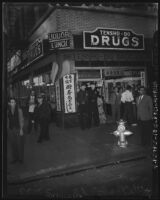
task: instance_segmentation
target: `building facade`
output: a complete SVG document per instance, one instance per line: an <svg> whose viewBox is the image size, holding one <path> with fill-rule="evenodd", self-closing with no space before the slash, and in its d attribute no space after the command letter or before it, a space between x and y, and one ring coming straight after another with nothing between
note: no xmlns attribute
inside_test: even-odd
<svg viewBox="0 0 160 200"><path fill-rule="evenodd" d="M152 50L153 36L156 30L157 24L157 13L152 11L137 11L126 8L114 8L99 6L88 7L84 5L79 7L69 6L54 6L52 10L45 17L43 21L34 28L28 40L30 45L25 48L20 50L20 59L19 63L14 65L10 71L11 82L14 95L20 99L22 105L25 105L25 100L31 89L35 89L36 93L45 92L49 99L56 103L59 122L65 126L69 122L76 121L72 124L76 124L78 119L77 114L76 96L79 86L85 81L89 86L90 82L95 82L104 98L105 102L109 109L110 101L110 96L113 86L119 86L124 87L128 84L133 86L142 85L149 88L153 78L152 61ZM72 102L74 109L70 111L65 109L66 102L65 98L66 94L64 87L64 76L66 79L68 74L72 74L74 78L73 84L74 88L72 98L76 100ZM14 58L11 62L15 62Z"/></svg>

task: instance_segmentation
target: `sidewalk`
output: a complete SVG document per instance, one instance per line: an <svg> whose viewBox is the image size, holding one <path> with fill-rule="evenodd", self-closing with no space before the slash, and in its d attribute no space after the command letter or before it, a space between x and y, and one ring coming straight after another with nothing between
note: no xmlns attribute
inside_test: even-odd
<svg viewBox="0 0 160 200"><path fill-rule="evenodd" d="M146 156L146 152L140 145L140 139L137 127L132 127L133 135L129 136L128 139L129 144L127 148L121 148L117 146L117 139L113 134L109 134L115 130L112 124L106 124L99 127L95 127L82 131L79 127L67 129L59 128L54 124L50 124L50 141L46 141L42 143L37 143L38 133L33 133L29 135L25 134L25 145L24 160L24 164L10 164L11 159L9 143L8 146L8 165L7 163L8 171L7 177L8 179L8 183L22 182L46 176L53 175L58 175L65 172L69 172L83 169L96 167L100 165L109 164L127 160L141 157Z"/></svg>

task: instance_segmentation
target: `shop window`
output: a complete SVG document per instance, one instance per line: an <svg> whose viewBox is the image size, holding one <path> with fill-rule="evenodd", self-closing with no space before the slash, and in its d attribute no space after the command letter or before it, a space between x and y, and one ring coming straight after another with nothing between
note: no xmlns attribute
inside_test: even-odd
<svg viewBox="0 0 160 200"><path fill-rule="evenodd" d="M76 61L75 64L76 67L83 67L90 66L90 65L89 61Z"/></svg>

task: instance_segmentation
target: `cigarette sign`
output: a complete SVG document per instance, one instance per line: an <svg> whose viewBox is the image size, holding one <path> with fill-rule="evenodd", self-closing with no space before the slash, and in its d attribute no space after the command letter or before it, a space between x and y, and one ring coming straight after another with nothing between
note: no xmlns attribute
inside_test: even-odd
<svg viewBox="0 0 160 200"><path fill-rule="evenodd" d="M97 28L96 30L92 32L88 31L84 31L83 34L83 47L86 49L108 49L115 50L113 49L124 50L144 50L144 35L139 35L135 34L132 30L111 29Z"/></svg>

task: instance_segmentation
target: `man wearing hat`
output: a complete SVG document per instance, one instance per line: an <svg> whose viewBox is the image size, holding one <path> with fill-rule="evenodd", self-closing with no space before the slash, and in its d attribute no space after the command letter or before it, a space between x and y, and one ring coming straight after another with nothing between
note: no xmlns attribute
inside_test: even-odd
<svg viewBox="0 0 160 200"><path fill-rule="evenodd" d="M38 124L39 122L40 128L40 133L39 138L37 142L40 143L44 140L48 140L50 139L49 136L49 123L50 119L51 111L49 104L44 100L44 95L40 94L39 94L37 98L38 102L38 107L37 105L35 113Z"/></svg>
<svg viewBox="0 0 160 200"><path fill-rule="evenodd" d="M93 117L94 124L95 126L99 126L99 116L97 102L98 92L95 87L95 85L92 81L90 85L91 86L90 90L88 92L88 113L89 121L88 128L90 128L92 124L92 119Z"/></svg>
<svg viewBox="0 0 160 200"><path fill-rule="evenodd" d="M86 87L85 83L82 83L80 89L80 90L77 95L78 108L80 115L80 126L83 131L85 129L87 124L86 124L88 119L87 118L87 109L88 95L85 89L86 89Z"/></svg>

